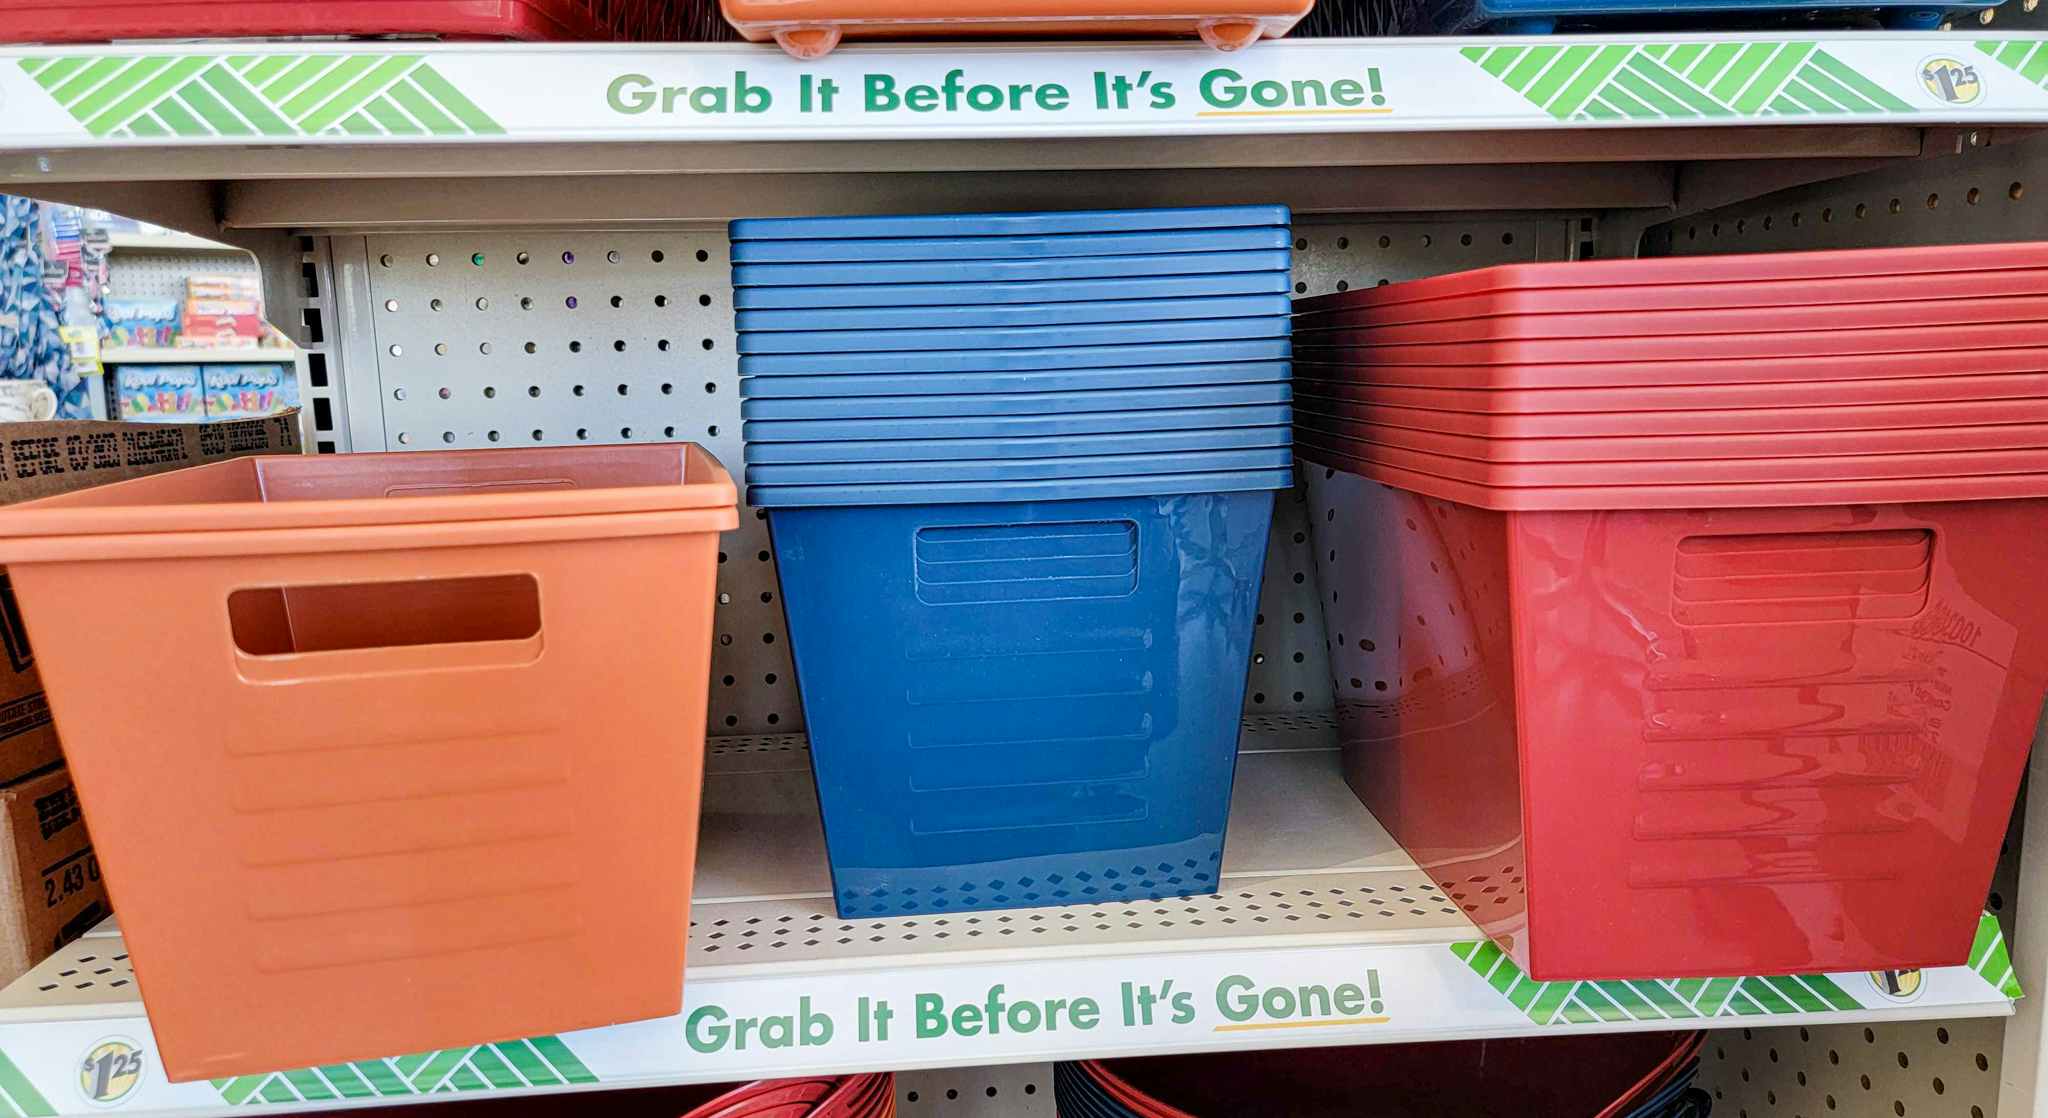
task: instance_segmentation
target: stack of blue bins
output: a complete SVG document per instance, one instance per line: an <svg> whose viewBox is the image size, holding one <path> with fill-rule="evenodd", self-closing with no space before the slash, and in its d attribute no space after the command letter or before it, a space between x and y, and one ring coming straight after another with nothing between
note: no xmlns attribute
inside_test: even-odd
<svg viewBox="0 0 2048 1118"><path fill-rule="evenodd" d="M1285 207L1249 206L1106 212L745 220L731 224L749 503L767 511L811 745L839 913L848 918L1194 895L1216 891L1273 491L1290 486L1290 231Z"/></svg>

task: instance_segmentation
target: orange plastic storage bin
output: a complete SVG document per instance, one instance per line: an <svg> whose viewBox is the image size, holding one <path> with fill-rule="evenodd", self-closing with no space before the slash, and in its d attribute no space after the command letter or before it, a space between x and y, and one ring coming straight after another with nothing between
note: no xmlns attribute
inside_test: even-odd
<svg viewBox="0 0 2048 1118"><path fill-rule="evenodd" d="M1264 38L1282 37L1313 9L1314 0L1005 0L999 4L966 0L720 0L725 17L746 39L758 42L773 39L795 58L814 59L827 55L845 38L1092 37L1197 36L1218 49L1235 50Z"/></svg>
<svg viewBox="0 0 2048 1118"><path fill-rule="evenodd" d="M130 949L164 1068L173 1080L260 1072L554 1032L678 1012L697 822L719 532L736 527L735 488L717 461L695 445L671 445L239 459L0 509L0 558L9 568Z"/></svg>

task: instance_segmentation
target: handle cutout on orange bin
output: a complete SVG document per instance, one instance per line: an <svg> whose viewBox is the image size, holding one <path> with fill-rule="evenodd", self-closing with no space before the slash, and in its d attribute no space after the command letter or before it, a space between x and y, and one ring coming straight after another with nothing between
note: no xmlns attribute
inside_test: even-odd
<svg viewBox="0 0 2048 1118"><path fill-rule="evenodd" d="M458 578L250 588L234 591L228 599L230 625L236 648L246 656L262 657L535 640L542 630L538 581L529 573Z"/></svg>

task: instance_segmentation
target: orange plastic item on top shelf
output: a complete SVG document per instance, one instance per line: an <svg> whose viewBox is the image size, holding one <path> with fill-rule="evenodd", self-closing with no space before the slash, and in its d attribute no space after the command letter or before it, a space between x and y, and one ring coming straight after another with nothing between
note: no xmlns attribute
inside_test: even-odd
<svg viewBox="0 0 2048 1118"><path fill-rule="evenodd" d="M1001 37L1198 37L1219 50L1233 50L1288 33L1313 7L1314 0L1003 0L994 4L966 0L720 0L725 17L747 40L774 40L795 58L816 60L831 52L843 38L878 39Z"/></svg>
<svg viewBox="0 0 2048 1118"><path fill-rule="evenodd" d="M719 532L736 528L735 489L724 469L698 446L668 445L243 459L126 482L0 509L0 556L12 577L122 924L164 1068L174 1081L316 1065L591 1027L679 1012L703 747Z"/></svg>

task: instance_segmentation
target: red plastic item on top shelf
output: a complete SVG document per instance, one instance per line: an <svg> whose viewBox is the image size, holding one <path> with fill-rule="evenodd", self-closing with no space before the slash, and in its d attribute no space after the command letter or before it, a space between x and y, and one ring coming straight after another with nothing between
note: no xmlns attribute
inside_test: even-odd
<svg viewBox="0 0 2048 1118"><path fill-rule="evenodd" d="M1768 432L1874 432L1903 428L1972 426L2048 422L2048 375L2040 378L2040 393L2032 398L1972 400L1894 405L1694 409L1644 412L1598 411L1525 414L1380 404L1376 402L1393 390L1295 377L1293 382L1295 413L1339 414L1367 424L1492 439L1539 440L1638 435L1745 435Z"/></svg>
<svg viewBox="0 0 2048 1118"><path fill-rule="evenodd" d="M774 40L795 58L814 59L830 53L842 39L891 39L998 37L1198 37L1220 50L1241 49L1261 39L1282 37L1312 9L1314 0L1003 0L993 3L983 0L720 0L726 19L746 38L755 42Z"/></svg>
<svg viewBox="0 0 2048 1118"><path fill-rule="evenodd" d="M1298 429L1410 451L1506 465L1561 463L1631 465L1647 461L1776 459L1856 455L1882 456L1993 450L2048 448L2048 424L2007 424L1954 427L1937 426L1864 431L1822 431L1745 434L1519 438L1476 436L1362 422L1338 405L1316 397L1296 395L1293 418ZM1706 480L1744 480L1739 475Z"/></svg>
<svg viewBox="0 0 2048 1118"><path fill-rule="evenodd" d="M1348 781L1380 820L1459 905L1539 980L1867 971L1965 963L2048 683L2048 589L2028 562L2048 513L2048 476L1692 488L1685 508L1639 509L1658 486L1500 491L1358 461L1300 442L1326 606ZM1810 501L1801 507L1734 507L1746 499Z"/></svg>
<svg viewBox="0 0 2048 1118"><path fill-rule="evenodd" d="M685 5L668 0L152 0L0 0L0 43L83 43L125 39L359 37L407 35L451 38L569 41L664 41L690 38L682 14Z"/></svg>

